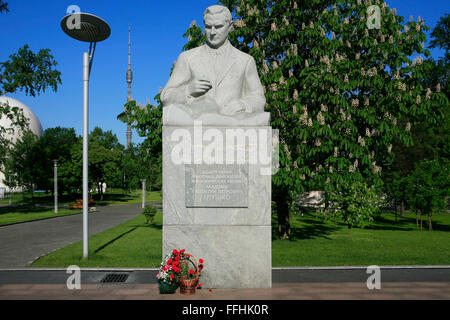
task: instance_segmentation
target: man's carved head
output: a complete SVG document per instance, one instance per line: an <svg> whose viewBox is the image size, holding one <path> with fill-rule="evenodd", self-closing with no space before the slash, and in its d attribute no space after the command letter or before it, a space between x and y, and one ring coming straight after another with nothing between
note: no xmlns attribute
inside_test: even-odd
<svg viewBox="0 0 450 320"><path fill-rule="evenodd" d="M208 45L214 48L218 48L223 45L227 38L229 32L232 26L233 21L231 13L228 8L218 5L213 5L206 9L203 16L204 20L205 29L204 30L207 40Z"/></svg>

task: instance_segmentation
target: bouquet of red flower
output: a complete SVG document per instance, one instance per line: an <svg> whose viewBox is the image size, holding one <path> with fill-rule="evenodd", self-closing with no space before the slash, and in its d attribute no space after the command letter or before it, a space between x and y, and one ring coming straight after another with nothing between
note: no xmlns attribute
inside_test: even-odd
<svg viewBox="0 0 450 320"><path fill-rule="evenodd" d="M201 288L202 284L197 282L204 267L203 264L204 262L202 258L198 260L193 256L185 252L185 248L179 251L174 249L171 253L167 254L162 263L159 271L157 275L157 278L160 285L160 293L174 293L179 284L181 288L179 292L186 294L191 294L195 293L195 288Z"/></svg>
<svg viewBox="0 0 450 320"><path fill-rule="evenodd" d="M166 255L162 262L158 273L156 277L157 277L159 283L160 293L174 293L179 285L180 275L180 258L179 254L177 250L173 250L173 252Z"/></svg>

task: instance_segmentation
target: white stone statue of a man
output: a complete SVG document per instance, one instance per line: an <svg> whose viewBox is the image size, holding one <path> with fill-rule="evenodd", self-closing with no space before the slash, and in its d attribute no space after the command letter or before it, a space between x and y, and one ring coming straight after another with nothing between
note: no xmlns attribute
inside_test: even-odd
<svg viewBox="0 0 450 320"><path fill-rule="evenodd" d="M216 5L206 8L203 16L207 43L199 47L180 53L171 76L161 94L161 99L163 106L163 125L191 125L194 120L202 120L204 125L268 125L270 113L264 112L266 102L262 85L259 79L255 62L253 57L233 47L228 40L228 34L233 24L232 16L227 7Z"/></svg>

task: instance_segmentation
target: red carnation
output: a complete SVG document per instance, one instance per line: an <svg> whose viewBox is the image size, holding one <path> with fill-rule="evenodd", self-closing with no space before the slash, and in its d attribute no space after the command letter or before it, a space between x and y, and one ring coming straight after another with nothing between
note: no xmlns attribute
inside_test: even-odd
<svg viewBox="0 0 450 320"><path fill-rule="evenodd" d="M194 272L193 268L192 270L191 268L189 271L189 274L193 274Z"/></svg>
<svg viewBox="0 0 450 320"><path fill-rule="evenodd" d="M178 253L178 252L175 248L173 251L173 254L177 255Z"/></svg>
<svg viewBox="0 0 450 320"><path fill-rule="evenodd" d="M173 259L177 261L180 259L179 256L177 256Z"/></svg>
<svg viewBox="0 0 450 320"><path fill-rule="evenodd" d="M200 284L199 282L198 287L201 288L202 286L201 282Z"/></svg>
<svg viewBox="0 0 450 320"><path fill-rule="evenodd" d="M201 264L205 261L203 259L199 259L199 263Z"/></svg>
<svg viewBox="0 0 450 320"><path fill-rule="evenodd" d="M179 251L181 252L179 253L184 253L185 251L185 249L183 249Z"/></svg>
<svg viewBox="0 0 450 320"><path fill-rule="evenodd" d="M172 263L172 259L169 259L167 262L168 266L169 265Z"/></svg>
<svg viewBox="0 0 450 320"><path fill-rule="evenodd" d="M172 274L170 275L171 279L174 279L175 276Z"/></svg>
<svg viewBox="0 0 450 320"><path fill-rule="evenodd" d="M172 265L173 263L173 266L177 266L179 263L179 261L173 261Z"/></svg>

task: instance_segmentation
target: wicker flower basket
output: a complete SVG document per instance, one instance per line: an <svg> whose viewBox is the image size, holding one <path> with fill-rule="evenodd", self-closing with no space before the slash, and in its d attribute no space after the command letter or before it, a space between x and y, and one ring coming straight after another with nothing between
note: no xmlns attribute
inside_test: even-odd
<svg viewBox="0 0 450 320"><path fill-rule="evenodd" d="M186 256L185 260L187 260L192 263L195 269L194 273L196 278L192 279L181 279L180 282L180 293L183 294L187 295L191 295L195 294L195 292L199 276L199 270L198 263L197 259L193 256L189 254L184 255Z"/></svg>

